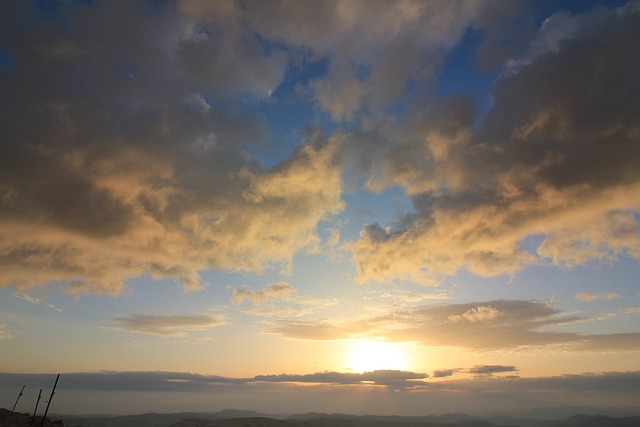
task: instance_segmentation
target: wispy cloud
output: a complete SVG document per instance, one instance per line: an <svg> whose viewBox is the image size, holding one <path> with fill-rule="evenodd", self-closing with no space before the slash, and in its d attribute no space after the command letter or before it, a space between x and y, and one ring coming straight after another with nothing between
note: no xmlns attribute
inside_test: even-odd
<svg viewBox="0 0 640 427"><path fill-rule="evenodd" d="M575 299L585 302L589 302L597 300L610 300L622 298L619 294L614 292L609 292L607 293L594 294L584 293L578 293L575 295Z"/></svg>
<svg viewBox="0 0 640 427"><path fill-rule="evenodd" d="M224 320L223 316L205 315L158 315L136 314L124 314L111 320L116 325L108 328L133 333L137 333L173 337L183 337L187 336L189 332L206 330L224 324Z"/></svg>
<svg viewBox="0 0 640 427"><path fill-rule="evenodd" d="M316 315L340 304L342 300L335 298L312 298L295 294L285 300L273 300L263 304L242 308L243 312L252 316L265 317L273 319L291 318L293 317L298 318Z"/></svg>
<svg viewBox="0 0 640 427"><path fill-rule="evenodd" d="M289 283L282 281L277 283L271 284L261 291L252 291L247 288L242 288L234 289L232 299L232 304L241 304L245 299L255 305L263 304L274 298L283 298L297 291Z"/></svg>
<svg viewBox="0 0 640 427"><path fill-rule="evenodd" d="M549 301L498 300L461 304L444 304L394 310L381 316L358 320L336 319L280 321L270 331L293 339L326 340L340 340L365 335L396 342L418 342L424 345L443 347L457 347L473 349L502 349L535 346L559 346L564 351L634 351L640 349L640 333L580 334L572 332L556 332L549 329L553 327L586 320L555 309Z"/></svg>
<svg viewBox="0 0 640 427"><path fill-rule="evenodd" d="M7 326L2 324L0 324L0 340L4 340L12 338L13 335L10 332Z"/></svg>
<svg viewBox="0 0 640 427"><path fill-rule="evenodd" d="M60 309L49 303L47 303L40 299L24 293L20 293L18 292L13 294L13 296L24 301L34 304L42 305L52 310L59 312L63 312L65 310Z"/></svg>
<svg viewBox="0 0 640 427"><path fill-rule="evenodd" d="M516 372L518 370L515 366L495 365L477 365L467 370L468 373L485 376L490 376L496 373L512 372Z"/></svg>
<svg viewBox="0 0 640 427"><path fill-rule="evenodd" d="M422 380L428 378L428 374L394 370L376 370L371 372L357 373L323 372L319 373L300 375L281 374L279 375L262 375L254 377L254 381L279 382L310 383L349 384L357 384L367 382L382 385L396 385L413 380Z"/></svg>

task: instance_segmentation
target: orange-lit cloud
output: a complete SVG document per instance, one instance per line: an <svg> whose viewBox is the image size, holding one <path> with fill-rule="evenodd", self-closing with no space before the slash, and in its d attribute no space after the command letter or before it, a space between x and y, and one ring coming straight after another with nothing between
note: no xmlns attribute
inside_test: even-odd
<svg viewBox="0 0 640 427"><path fill-rule="evenodd" d="M434 87L444 54L457 45L469 27L488 31L479 60L489 64L487 46L496 45L495 31L519 6L467 1L452 5L426 1L388 2L237 2L214 3L184 0L175 7L158 7L152 18L141 5L90 7L75 5L66 12L84 31L65 32L62 18L32 29L20 18L24 5L9 6L1 25L18 60L15 70L3 74L2 100L5 141L0 147L0 250L0 285L24 290L53 283L61 284L66 292L118 295L130 279L145 275L173 279L189 291L203 288L199 272L208 269L261 273L274 268L290 273L295 254L316 253L325 247L318 226L345 211L344 188L378 192L397 185L412 199L414 211L398 219L393 226L368 223L355 240L336 242L351 250L358 282L405 280L431 285L462 270L483 276L514 274L531 265L548 264L569 268L593 262L611 262L622 256L640 258L638 144L638 61L631 61L639 38L635 3L616 9L597 10L580 18L558 11L533 36L530 49L509 62L491 88L492 103L486 107L463 95L437 96ZM273 167L252 154L271 143L266 119L248 106L268 101L287 78L287 68L324 60L327 71L300 84L295 93L332 117L333 128L345 121L355 124L327 135L309 130ZM402 100L402 114L393 115L390 108ZM120 22L117 35L106 22Z"/></svg>
<svg viewBox="0 0 640 427"><path fill-rule="evenodd" d="M234 112L209 103L213 99L224 103L240 93L256 99L267 98L282 80L287 58L278 48L267 53L254 38L244 38L240 21L219 21L224 37L211 37L188 12L195 4L181 4L184 14L170 8L160 8L151 20L141 5L128 4L122 8L107 4L99 12L91 8L71 8L86 32L62 36L55 25L32 32L19 18L2 25L15 41L11 49L20 55L20 73L8 73L1 97L9 113L4 118L7 141L0 154L0 254L5 261L0 268L0 284L24 290L49 283L61 283L67 293L120 294L129 279L144 275L174 279L189 291L202 288L198 270L215 269L260 273L268 266L290 270L294 253L317 250L321 242L316 229L318 223L343 210L341 170L335 159L336 145L304 145L269 171L246 150L265 144L268 133L263 119L250 113ZM115 35L106 22L120 22L121 29ZM5 16L19 15L22 6L16 4ZM48 90L61 84L66 88L55 94ZM92 74L77 71L90 68L98 71Z"/></svg>
<svg viewBox="0 0 640 427"><path fill-rule="evenodd" d="M585 302L589 302L597 300L609 300L621 298L620 294L613 292L606 293L597 294L583 293L579 293L575 295L575 298L581 301Z"/></svg>
<svg viewBox="0 0 640 427"><path fill-rule="evenodd" d="M573 316L555 309L549 301L530 301L498 300L494 301L460 304L444 304L394 310L385 315L358 320L349 319L323 320L281 320L270 331L292 339L321 340L337 340L350 339L360 336L375 337L393 342L417 342L427 346L442 347L455 347L471 349L507 349L546 346L553 347L565 352L636 351L640 350L640 333L582 334L571 332L554 331L553 327L571 323L592 320Z"/></svg>
<svg viewBox="0 0 640 427"><path fill-rule="evenodd" d="M638 30L638 10L632 5L573 22L569 33L548 35L556 26L543 26L536 39L554 45L538 48L496 81L492 89L493 103L477 126L473 121L475 112L472 100L455 95L408 115L405 123L379 127L375 132L354 134L347 154L360 169L370 188L379 190L398 184L412 195L416 213L400 219L394 228L372 223L362 229L360 238L351 245L361 282L400 279L432 284L463 269L481 276L511 275L530 265L551 264L569 268L593 262L611 262L622 256L640 258L640 228L637 217L640 206L640 176L637 165L640 130L636 118L640 110L635 76L640 72L637 62L624 59L634 56ZM604 63L612 73L597 72ZM561 13L553 19L569 19Z"/></svg>

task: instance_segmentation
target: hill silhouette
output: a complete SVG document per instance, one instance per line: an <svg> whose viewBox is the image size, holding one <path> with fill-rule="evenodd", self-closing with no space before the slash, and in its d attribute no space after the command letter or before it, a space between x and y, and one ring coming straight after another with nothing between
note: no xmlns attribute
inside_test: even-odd
<svg viewBox="0 0 640 427"><path fill-rule="evenodd" d="M0 426L5 427L28 427L39 426L42 424L46 427L65 427L65 424L61 421L52 421L46 417L44 424L42 422L42 416L36 416L32 425L32 421L33 417L32 414L15 412L9 410L4 408L0 408Z"/></svg>
<svg viewBox="0 0 640 427"><path fill-rule="evenodd" d="M635 427L640 426L640 416L618 417L599 415L576 415L558 420L545 420L504 416L482 417L460 414L452 414L424 416L387 416L310 413L285 416L259 414L253 411L226 410L215 413L193 413L149 414L118 416L94 415L63 417L65 422L47 420L44 425L48 427L221 427L415 427L419 426L424 427ZM12 413L5 409L0 409L0 427L31 427L31 416L27 414ZM41 418L36 416L37 422L32 425L39 426Z"/></svg>

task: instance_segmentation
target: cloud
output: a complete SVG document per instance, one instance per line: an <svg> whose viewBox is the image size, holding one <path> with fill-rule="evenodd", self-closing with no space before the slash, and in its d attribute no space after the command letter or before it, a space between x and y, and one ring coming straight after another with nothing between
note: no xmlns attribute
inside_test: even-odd
<svg viewBox="0 0 640 427"><path fill-rule="evenodd" d="M499 318L503 314L499 310L491 306L478 306L472 308L461 315L450 315L448 318L449 321L454 323L459 322L490 322L494 321Z"/></svg>
<svg viewBox="0 0 640 427"><path fill-rule="evenodd" d="M547 263L569 268L593 261L612 262L621 256L640 257L638 145L640 105L635 80L640 65L633 60L638 38L636 3L617 9L600 8L582 17L556 13L532 36L531 48L512 63L492 86L492 105L481 114L475 101L461 95L438 97L433 88L446 53L455 48L469 28L487 32L487 46L495 45L494 24L521 12L517 3L504 8L483 2L379 1L205 2L191 0L170 4L74 4L54 8L46 21L30 21L23 2L4 6L0 35L16 60L3 69L0 103L5 140L0 145L0 251L0 286L14 286L21 292L49 283L62 284L66 292L118 295L130 279L143 275L173 279L189 291L202 288L199 271L210 269L259 273L276 267L290 272L295 254L318 252L323 246L319 224L342 213L345 170L371 192L398 185L411 197L415 210L392 225L368 224L350 245L359 282L403 279L431 285L462 269L483 276L514 274L529 265ZM298 68L301 62L323 70L299 84L334 121L354 119L360 130L338 130L326 138L310 131L291 155L268 169L250 153L269 144L269 129L259 110ZM534 235L540 242L532 251L521 243ZM111 22L120 23L115 35Z"/></svg>
<svg viewBox="0 0 640 427"><path fill-rule="evenodd" d="M289 383L307 383L304 387L309 387L309 383L324 384L352 384L372 382L384 385L395 385L396 381L425 385L421 392L438 392L439 390L451 392L483 393L489 388L500 393L513 393L534 396L541 392L548 393L553 389L556 399L566 394L601 393L624 393L633 396L637 395L640 372L635 371L623 372L602 372L539 377L499 378L488 376L475 377L470 379L448 380L433 382L423 381L428 377L424 374L401 371L376 371L359 374L350 373L328 372L299 375L260 375L248 378L237 378L179 372L145 371L135 372L104 371L80 373L62 373L60 385L63 389L104 390L121 391L125 390L148 391L189 391L212 390L219 386L222 390L232 390L233 385L245 389L245 384L253 388L255 383L270 384ZM1 373L0 377L5 385L24 385L35 388L41 384L49 384L56 375L41 374ZM407 391L411 393L421 390L411 389Z"/></svg>
<svg viewBox="0 0 640 427"><path fill-rule="evenodd" d="M250 315L264 317L271 319L296 318L318 314L323 312L329 308L335 306L341 302L339 299L330 299L312 298L295 295L282 300L272 300L266 303L243 308L243 312Z"/></svg>
<svg viewBox="0 0 640 427"><path fill-rule="evenodd" d="M455 47L470 25L479 29L496 25L501 15L516 14L521 5L515 2L507 8L499 8L487 3L472 1L458 2L455 7L435 1L412 0L401 3L381 1L358 1L338 2L331 0L291 2L284 0L276 0L267 5L259 1L245 1L241 8L234 4L219 5L196 1L180 2L180 10L207 28L232 27L236 39L243 40L241 30L258 32L262 39L273 43L275 53L258 55L253 53L250 58L268 63L254 69L267 69L266 76L280 76L271 69L281 70L276 46L284 46L291 56L301 55L310 64L326 64L327 72L303 83L312 95L316 105L336 121L353 120L384 110L405 96L415 97L432 92L437 68L443 64L443 53ZM252 71L239 66L234 68L235 74L243 78L243 72L251 75ZM242 60L242 52L250 47L236 44L234 51ZM210 38L217 44L231 43Z"/></svg>
<svg viewBox="0 0 640 427"><path fill-rule="evenodd" d="M359 282L405 280L431 285L461 270L486 277L515 273L528 266L542 264L571 268L593 262L611 263L623 255L640 259L640 229L637 214L640 210L640 175L636 166L640 154L637 143L640 132L636 118L640 112L640 96L634 83L640 69L634 50L640 37L639 25L640 13L635 2L618 9L597 8L584 19L576 19L569 31L550 37L550 23L539 30L532 44L547 44L493 83L491 107L480 116L474 101L459 95L448 96L421 108L409 109L404 120L383 123L366 132L353 132L345 155L359 170L368 188L379 191L398 184L412 197L415 212L398 219L393 227L373 223L365 225L358 239L351 245ZM551 20L562 21L569 18L555 15Z"/></svg>
<svg viewBox="0 0 640 427"><path fill-rule="evenodd" d="M13 335L10 332L7 326L6 325L0 324L0 341L12 338Z"/></svg>
<svg viewBox="0 0 640 427"><path fill-rule="evenodd" d="M443 378L452 376L459 370L457 369L440 369L433 371L432 376L434 378Z"/></svg>
<svg viewBox="0 0 640 427"><path fill-rule="evenodd" d="M151 371L141 371L129 372L111 371L71 373L64 373L64 389L89 389L121 391L125 390L148 391L177 391L210 390L216 387L227 387L231 385L240 385L258 383L304 383L327 384L360 384L365 383L397 386L403 383L427 379L427 374L393 370L379 370L361 373L324 372L300 375L283 374L279 375L258 375L254 377L238 378L179 372ZM43 374L18 374L0 373L0 377L8 384L23 381L29 384L48 381L50 376Z"/></svg>
<svg viewBox="0 0 640 427"><path fill-rule="evenodd" d="M281 320L269 331L288 338L312 340L343 340L365 335L393 342L416 342L426 346L445 347L456 347L470 349L509 349L536 346L547 346L551 349L556 348L560 351L581 352L640 351L640 333L584 334L554 331L553 327L590 319L579 318L555 309L549 301L496 300L494 301L433 305L391 310L383 315L357 320L348 319L320 320Z"/></svg>
<svg viewBox="0 0 640 427"><path fill-rule="evenodd" d="M336 298L314 298L305 296L298 294L296 289L287 282L281 281L267 286L264 290L258 291L252 291L245 287L241 287L233 290L233 295L231 301L232 305L242 305L246 299L250 304L244 304L241 308L242 312L249 315L268 319L261 322L271 324L278 319L286 319L306 317L321 313L331 307L335 306L342 301Z"/></svg>
<svg viewBox="0 0 640 427"><path fill-rule="evenodd" d="M501 388L503 392L522 392L528 390L532 393L537 393L546 389L547 391L555 389L560 393L587 393L591 390L607 391L614 393L629 393L640 378L639 372L631 372L607 372L560 375L556 376L520 378L515 381L511 380L504 382ZM469 388L479 390L488 384L497 384L501 382L494 379L483 379L481 378L476 381L469 381Z"/></svg>
<svg viewBox="0 0 640 427"><path fill-rule="evenodd" d="M606 293L595 294L583 293L577 293L575 296L576 299L585 302L589 302L602 299L607 300L611 300L621 298L621 296L614 292L610 292Z"/></svg>
<svg viewBox="0 0 640 427"><path fill-rule="evenodd" d="M3 71L0 107L7 112L1 119L6 137L0 145L0 255L5 260L0 267L0 286L14 286L22 292L47 283L60 283L68 293L121 294L128 280L142 275L173 279L187 290L201 289L199 271L207 269L261 273L267 268L290 269L293 256L300 251L316 251L319 246L318 223L343 210L341 173L334 145L313 145L305 141L289 158L268 170L249 151L268 142L266 124L250 104L267 97L282 82L287 57L277 48L267 49L253 31L246 31L235 7L213 15L227 17L211 23L194 19L197 3L181 3L179 8L158 4L149 10L142 4L114 5L106 1L101 6L76 4L52 8L50 20L31 22L22 9L33 6L23 3L4 6L0 35L16 58L15 64ZM247 96L247 108L231 108L230 103ZM116 34L110 22L119 22Z"/></svg>
<svg viewBox="0 0 640 427"><path fill-rule="evenodd" d="M445 300L449 298L448 292L444 289L440 289L433 292L417 292L405 291L398 289L394 289L393 292L383 292L380 296L383 298L402 304L411 303L416 303L428 300Z"/></svg>
<svg viewBox="0 0 640 427"><path fill-rule="evenodd" d="M261 375L254 378L255 381L278 382L313 383L348 384L356 384L365 382L383 385L398 385L405 382L413 380L421 380L427 378L427 374L393 370L376 370L363 373L351 373L325 372L302 375L291 375L287 374L275 375Z"/></svg>
<svg viewBox="0 0 640 427"><path fill-rule="evenodd" d="M102 371L98 372L74 372L61 374L60 386L66 389L117 391L129 390L136 391L160 391L204 389L216 384L229 384L246 382L246 380L212 375L203 375L183 372L145 371ZM22 381L34 387L40 384L48 384L55 376L43 374L0 374L9 383Z"/></svg>
<svg viewBox="0 0 640 427"><path fill-rule="evenodd" d="M413 82L414 93L429 91L433 84L435 69L442 61L442 52L452 48L457 44L468 26L475 22L481 11L493 8L481 2L465 1L450 5L435 1L410 1L401 3L381 1L360 1L338 2L329 0L295 2L277 1L267 4L257 1L246 2L246 13L252 27L266 37L284 42L292 49L298 48L308 50L317 57L328 59L328 74L312 80L309 85L318 106L329 113L334 120L352 120L364 113L378 111L391 105L408 92L409 81Z"/></svg>
<svg viewBox="0 0 640 427"><path fill-rule="evenodd" d="M432 375L433 378L445 378L450 377L459 372L464 372L476 375L476 378L489 377L496 373L505 373L516 372L519 370L515 366L509 365L478 365L467 369L460 368L448 369L439 369L434 371Z"/></svg>
<svg viewBox="0 0 640 427"><path fill-rule="evenodd" d="M125 314L111 319L116 326L108 328L133 333L173 337L186 337L190 331L203 331L224 324L224 320L221 316L207 315L157 315L135 314Z"/></svg>
<svg viewBox="0 0 640 427"><path fill-rule="evenodd" d="M322 321L286 320L276 322L276 326L270 329L270 333L277 334L287 338L307 340L330 341L350 338L352 334L349 328L341 325L336 325L331 322Z"/></svg>
<svg viewBox="0 0 640 427"><path fill-rule="evenodd" d="M297 291L291 285L286 282L282 281L281 282L275 283L268 286L262 291L252 291L246 288L242 288L234 289L232 300L232 304L241 304L245 299L251 302L252 304L257 305L263 304L274 298L281 298Z"/></svg>
<svg viewBox="0 0 640 427"><path fill-rule="evenodd" d="M518 370L515 366L495 365L478 365L474 367L467 370L468 373L480 375L492 375L495 373L511 372L515 372Z"/></svg>
<svg viewBox="0 0 640 427"><path fill-rule="evenodd" d="M12 295L16 298L20 299L29 303L43 305L48 308L55 311L59 312L63 312L65 310L60 309L51 304L43 302L41 299L32 296L27 294L21 293L15 293Z"/></svg>
<svg viewBox="0 0 640 427"><path fill-rule="evenodd" d="M132 403L132 412L140 412L140 407L152 409L146 402L151 399L156 406L160 402L170 411L204 411L210 407L212 397L224 407L232 407L234 402L243 401L260 411L270 413L292 413L305 402L314 401L313 409L318 412L332 412L388 415L390 405L395 408L406 408L407 415L423 415L427 413L454 412L462 406L472 413L504 413L506 406L511 410L530 409L545 407L587 407L593 411L609 413L613 408L632 410L636 408L640 389L640 371L625 372L604 372L527 378L479 377L460 379L442 379L429 383L419 378L420 374L396 375L402 383L379 387L368 383L348 383L349 374L343 377L327 372L324 383L321 373L308 375L310 380L316 375L321 382L296 382L276 381L263 381L252 378L235 378L174 372L110 372L62 373L58 387L56 408L62 407L82 413L87 410L104 413L116 402L123 405L118 399ZM24 385L30 390L51 386L56 374L19 374L1 373L0 378L3 393L10 394ZM183 406L186 396L189 403L198 402L197 406ZM95 405L106 400L105 406ZM79 399L82 405L74 406ZM382 377L393 377L390 373Z"/></svg>

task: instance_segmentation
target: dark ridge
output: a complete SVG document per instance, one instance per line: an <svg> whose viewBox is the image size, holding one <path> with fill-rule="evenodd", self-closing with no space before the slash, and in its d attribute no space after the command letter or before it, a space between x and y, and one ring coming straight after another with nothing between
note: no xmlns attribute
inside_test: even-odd
<svg viewBox="0 0 640 427"><path fill-rule="evenodd" d="M46 427L65 427L65 424L61 421L52 421L48 418L45 419L44 424L42 422L42 416L36 416L33 424L31 423L33 418L32 414L26 413L13 412L4 408L0 408L0 426L5 427L28 427L39 426L42 424Z"/></svg>
<svg viewBox="0 0 640 427"><path fill-rule="evenodd" d="M588 415L580 414L557 420L545 420L504 416L481 417L462 414L448 414L436 416L387 416L310 413L293 415L285 419L277 419L278 415L271 416L251 411L224 410L217 413L191 413L149 414L118 416L63 416L65 422L46 420L43 426L50 427L224 427L406 427L581 427L640 427L640 416L615 417L600 415ZM14 413L6 409L0 409L0 427L26 427L39 426L42 418L36 416L36 421L32 426L30 414ZM233 416L248 414L256 416Z"/></svg>

